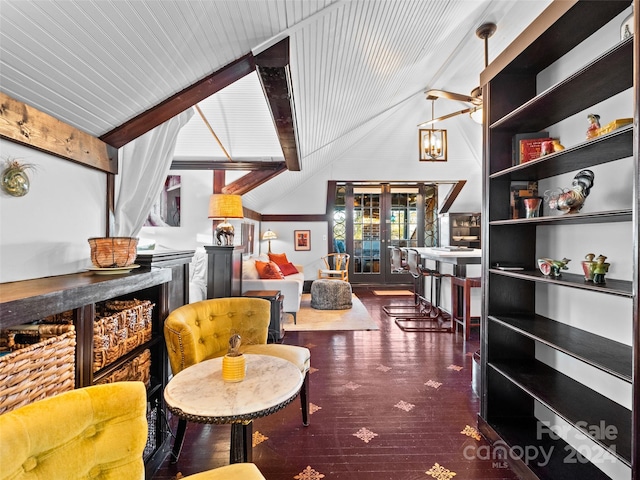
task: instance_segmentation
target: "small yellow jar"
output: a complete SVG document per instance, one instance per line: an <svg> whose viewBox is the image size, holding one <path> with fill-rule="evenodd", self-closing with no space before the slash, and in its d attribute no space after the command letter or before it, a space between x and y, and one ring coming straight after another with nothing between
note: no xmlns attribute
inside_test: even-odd
<svg viewBox="0 0 640 480"><path fill-rule="evenodd" d="M246 372L246 363L245 358L242 354L235 356L231 356L227 354L222 358L222 377L225 382L240 382L245 378Z"/></svg>

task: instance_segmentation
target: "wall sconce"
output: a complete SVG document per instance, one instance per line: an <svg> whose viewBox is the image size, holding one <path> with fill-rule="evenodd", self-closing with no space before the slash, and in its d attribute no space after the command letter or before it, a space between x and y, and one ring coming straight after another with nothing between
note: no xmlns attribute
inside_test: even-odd
<svg viewBox="0 0 640 480"><path fill-rule="evenodd" d="M243 218L242 198L240 195L222 194L214 194L210 197L208 217L212 219L224 220L217 224L215 230L215 236L217 245L232 246L234 239L234 226L228 222L228 218Z"/></svg>
<svg viewBox="0 0 640 480"><path fill-rule="evenodd" d="M272 231L269 229L262 235L262 240L267 240L268 242L268 253L271 253L271 240L273 240L277 239L277 235Z"/></svg>
<svg viewBox="0 0 640 480"><path fill-rule="evenodd" d="M419 129L419 141L420 161L447 161L447 132L443 129Z"/></svg>

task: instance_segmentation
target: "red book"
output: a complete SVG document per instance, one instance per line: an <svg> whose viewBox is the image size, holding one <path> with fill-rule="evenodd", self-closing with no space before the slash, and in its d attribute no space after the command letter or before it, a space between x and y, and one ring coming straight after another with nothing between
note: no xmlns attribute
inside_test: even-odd
<svg viewBox="0 0 640 480"><path fill-rule="evenodd" d="M520 140L520 163L524 163L532 160L540 158L542 155L542 145L544 142L551 141L551 138L535 138L531 139L524 139Z"/></svg>

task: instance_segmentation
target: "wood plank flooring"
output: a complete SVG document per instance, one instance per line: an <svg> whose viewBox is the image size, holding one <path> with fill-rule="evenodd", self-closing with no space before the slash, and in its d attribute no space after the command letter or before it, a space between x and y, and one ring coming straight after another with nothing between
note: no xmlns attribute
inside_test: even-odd
<svg viewBox="0 0 640 480"><path fill-rule="evenodd" d="M283 343L304 345L311 349L310 401L312 414L309 427L302 426L299 400L270 416L254 420L253 459L267 480L350 480L479 479L510 480L518 478L501 460L492 459L487 442L475 432L479 400L472 390L472 355L478 348L478 330L472 330L471 339L465 343L462 333L402 332L382 309L385 304L411 303L412 297L376 296L372 294L373 287L354 287L354 291L380 326L380 331L304 332L288 332ZM176 465L170 465L167 459L153 478L159 480L174 479L179 472L186 475L229 464L229 426L200 425L189 423L181 457ZM175 432L175 418L170 421Z"/></svg>

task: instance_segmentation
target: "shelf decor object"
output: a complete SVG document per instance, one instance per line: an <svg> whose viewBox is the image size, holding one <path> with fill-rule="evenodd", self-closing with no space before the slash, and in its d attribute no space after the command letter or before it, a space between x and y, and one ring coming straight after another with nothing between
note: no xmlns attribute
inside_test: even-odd
<svg viewBox="0 0 640 480"><path fill-rule="evenodd" d="M100 269L122 269L133 265L137 255L137 250L138 238L130 237L93 237L88 239L90 250L91 260L94 266Z"/></svg>
<svg viewBox="0 0 640 480"><path fill-rule="evenodd" d="M620 23L629 12L630 0L554 0L480 73L485 119L483 135L482 274L482 307L480 337L480 405L478 429L491 445L506 452L505 460L520 479L611 479L640 480L640 274L640 222L638 126L640 111L640 38L632 35L618 42ZM562 138L565 148L523 163L516 160L515 138L527 132L547 132L554 138ZM527 218L520 209L522 198L537 196L532 187L543 192L578 172L571 187L557 194L552 207L571 214ZM566 269L566 259L558 262L567 246L588 253L592 245L610 245L621 268L615 272L620 278L610 278L605 256L588 255L584 263ZM634 121L588 139L584 137L586 115L596 111L604 118L633 117ZM593 171L602 179L624 178L624 182L600 181L598 193L607 199L606 205L594 201L587 213L578 211L593 184ZM550 453L544 461L511 454L521 449ZM637 14L631 22L637 32L639 21ZM633 10L638 11L640 0L633 0Z"/></svg>
<svg viewBox="0 0 640 480"><path fill-rule="evenodd" d="M594 173L590 170L582 170L575 176L570 189L557 189L545 192L545 198L549 206L553 210L558 210L568 214L578 213L581 210L593 184L594 178Z"/></svg>
<svg viewBox="0 0 640 480"><path fill-rule="evenodd" d="M234 242L234 226L228 222L229 218L244 218L242 203L242 197L239 195L223 194L214 194L210 197L208 217L215 220L223 220L215 226L215 237L217 245L232 246Z"/></svg>

